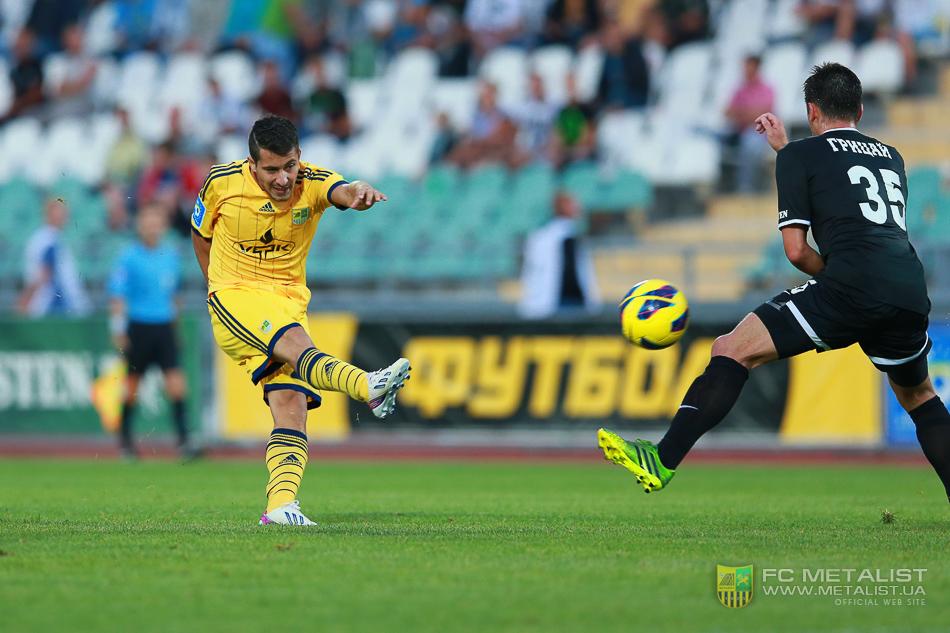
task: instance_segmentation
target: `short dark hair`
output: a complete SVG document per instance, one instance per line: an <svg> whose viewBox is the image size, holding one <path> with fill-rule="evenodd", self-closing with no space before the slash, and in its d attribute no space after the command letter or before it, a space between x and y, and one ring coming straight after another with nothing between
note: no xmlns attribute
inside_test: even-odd
<svg viewBox="0 0 950 633"><path fill-rule="evenodd" d="M862 88L860 80L854 72L845 66L838 63L830 62L814 66L810 75L804 83L804 92L805 102L815 104L827 118L839 120L859 120L862 106Z"/></svg>
<svg viewBox="0 0 950 633"><path fill-rule="evenodd" d="M256 163L260 158L260 149L265 149L278 155L282 156L287 154L299 147L299 142L297 130L293 123L287 118L271 114L267 114L258 119L254 124L249 134L248 143L250 156Z"/></svg>

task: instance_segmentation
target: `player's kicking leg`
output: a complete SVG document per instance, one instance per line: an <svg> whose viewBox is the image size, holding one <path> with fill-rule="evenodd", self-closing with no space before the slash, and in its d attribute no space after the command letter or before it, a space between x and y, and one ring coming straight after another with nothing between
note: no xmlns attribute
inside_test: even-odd
<svg viewBox="0 0 950 633"><path fill-rule="evenodd" d="M267 506L259 521L260 525L276 524L281 525L311 526L317 525L301 512L297 495L308 459L308 445L306 433L307 409L307 397L300 392L291 390L276 390L269 393L268 402L274 421L274 426L266 451L266 465L269 475L266 488Z"/></svg>
<svg viewBox="0 0 950 633"><path fill-rule="evenodd" d="M756 314L749 314L730 333L716 339L712 349L712 357L703 374L696 378L690 387L666 434L656 446L645 440L627 442L617 435L605 429L598 430L598 443L607 459L631 471L647 493L666 487L683 459L699 438L719 423L730 411L738 398L752 368L776 359L778 355L768 330Z"/></svg>
<svg viewBox="0 0 950 633"><path fill-rule="evenodd" d="M396 395L410 375L411 366L407 359L401 358L386 368L373 372L366 372L318 349L302 327L295 327L286 331L274 346L273 357L295 367L297 374L316 389L342 392L359 401L366 402L376 417L384 418L394 411Z"/></svg>

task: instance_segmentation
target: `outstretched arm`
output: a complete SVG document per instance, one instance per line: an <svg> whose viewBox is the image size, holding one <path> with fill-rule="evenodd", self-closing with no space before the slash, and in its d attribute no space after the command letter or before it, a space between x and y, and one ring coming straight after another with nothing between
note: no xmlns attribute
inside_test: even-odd
<svg viewBox="0 0 950 633"><path fill-rule="evenodd" d="M344 185L337 186L330 192L330 202L338 207L345 208L351 208L355 210L366 210L370 208L378 202L389 200L387 196L367 183L360 181L355 181Z"/></svg>

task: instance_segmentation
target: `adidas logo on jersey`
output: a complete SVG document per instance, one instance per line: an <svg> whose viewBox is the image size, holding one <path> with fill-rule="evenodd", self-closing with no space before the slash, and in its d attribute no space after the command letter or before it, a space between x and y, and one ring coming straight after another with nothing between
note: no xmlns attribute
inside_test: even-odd
<svg viewBox="0 0 950 633"><path fill-rule="evenodd" d="M259 212L268 213L275 213L275 210L270 201L267 201L261 208L260 206Z"/></svg>

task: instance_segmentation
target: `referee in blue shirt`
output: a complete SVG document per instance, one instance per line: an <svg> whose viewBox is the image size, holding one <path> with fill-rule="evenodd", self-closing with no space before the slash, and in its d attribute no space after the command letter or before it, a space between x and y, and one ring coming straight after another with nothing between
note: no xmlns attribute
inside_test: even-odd
<svg viewBox="0 0 950 633"><path fill-rule="evenodd" d="M141 377L150 366L156 365L163 371L166 392L171 405L179 449L183 458L195 457L196 453L189 443L185 414L186 381L179 365L178 348L175 328L176 312L175 297L181 282L181 264L177 251L163 240L167 227L167 214L162 206L144 207L140 212L137 225L139 240L125 249L119 257L110 280L110 327L115 345L125 355L128 365L126 394L121 413L120 449L124 457L135 459L137 454L132 437L132 420L136 406L138 388Z"/></svg>

